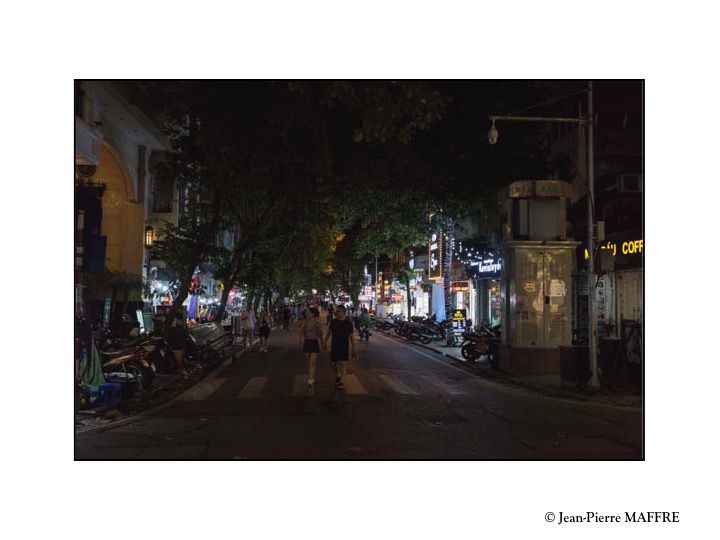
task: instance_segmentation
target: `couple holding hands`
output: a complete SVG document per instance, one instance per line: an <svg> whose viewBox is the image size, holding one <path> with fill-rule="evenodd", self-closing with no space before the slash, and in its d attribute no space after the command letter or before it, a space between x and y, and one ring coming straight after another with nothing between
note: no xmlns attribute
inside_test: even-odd
<svg viewBox="0 0 720 540"><path fill-rule="evenodd" d="M323 336L323 326L320 322L320 314L317 308L309 308L309 316L304 322L301 333L300 343L307 359L308 375L308 386L313 387L315 380L316 361L322 343L322 348L326 350L327 342L331 337L330 359L336 370L336 388L341 389L345 387L343 380L347 370L347 362L350 357L357 359L357 352L352 322L347 319L346 307L338 306L335 311L335 317L330 323L327 331Z"/></svg>

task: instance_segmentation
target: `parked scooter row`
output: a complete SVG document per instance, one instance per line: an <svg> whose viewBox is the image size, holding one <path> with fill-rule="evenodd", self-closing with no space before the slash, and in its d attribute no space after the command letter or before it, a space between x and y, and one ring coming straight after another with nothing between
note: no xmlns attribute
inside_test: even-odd
<svg viewBox="0 0 720 540"><path fill-rule="evenodd" d="M403 337L409 341L418 341L424 344L428 344L433 341L441 341L445 339L445 330L443 326L439 325L433 321L428 320L421 322L412 320L408 321L397 321L393 328L396 335Z"/></svg>
<svg viewBox="0 0 720 540"><path fill-rule="evenodd" d="M108 378L134 382L137 388L149 389L152 385L155 374L170 374L176 372L178 368L173 352L164 337L152 334L145 334L129 338L119 338L107 329L99 329L93 332L93 338L100 356L103 371ZM220 340L211 335L207 328L198 327L188 330L185 342L186 364L196 364L202 367L216 364L223 357L217 353L218 346L209 346L208 340L213 339L212 345ZM233 340L228 334L227 342ZM216 326L209 330L218 331Z"/></svg>
<svg viewBox="0 0 720 540"><path fill-rule="evenodd" d="M440 324L431 319L416 317L412 317L410 322L395 316L390 318L379 318L375 320L375 327L382 330L393 332L397 335L411 341L418 341L426 345L434 341L445 341L447 346L457 346L459 341L453 330L452 322L447 320ZM459 344L461 355L468 361L476 361L482 357L486 357L488 362L493 369L499 369L499 349L501 341L500 326L491 327L484 324L474 327L470 326L463 333Z"/></svg>

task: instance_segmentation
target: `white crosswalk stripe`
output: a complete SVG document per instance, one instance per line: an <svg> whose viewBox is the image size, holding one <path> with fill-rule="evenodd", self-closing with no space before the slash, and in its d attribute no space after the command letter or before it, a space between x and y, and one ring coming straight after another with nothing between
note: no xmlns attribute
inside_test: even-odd
<svg viewBox="0 0 720 540"><path fill-rule="evenodd" d="M246 384L242 389L238 395L238 399L244 399L260 397L268 381L268 377L263 376L259 377L252 377Z"/></svg>
<svg viewBox="0 0 720 540"><path fill-rule="evenodd" d="M346 393L349 395L367 395L368 391L364 388L356 376L352 374L347 374L344 378L344 382L346 389Z"/></svg>
<svg viewBox="0 0 720 540"><path fill-rule="evenodd" d="M407 395L418 395L417 392L395 377L391 375L380 374L379 376L391 389L400 394Z"/></svg>
<svg viewBox="0 0 720 540"><path fill-rule="evenodd" d="M467 392L435 377L431 376L423 376L422 378L429 384L439 390L447 394L452 395L466 395Z"/></svg>
<svg viewBox="0 0 720 540"><path fill-rule="evenodd" d="M198 401L207 399L212 394L216 391L225 383L227 379L221 378L213 378L202 381L178 397L178 400L183 401Z"/></svg>

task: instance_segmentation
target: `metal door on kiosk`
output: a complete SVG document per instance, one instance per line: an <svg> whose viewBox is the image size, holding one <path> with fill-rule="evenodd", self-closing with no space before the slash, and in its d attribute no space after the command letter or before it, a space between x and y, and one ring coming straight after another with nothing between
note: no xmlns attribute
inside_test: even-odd
<svg viewBox="0 0 720 540"><path fill-rule="evenodd" d="M528 248L520 248L515 251L515 259L517 266L517 274L510 284L510 298L512 317L510 324L511 335L514 335L513 345L517 347L542 348L556 348L562 345L568 345L571 340L571 307L570 297L572 258L573 252L566 249L549 249L539 250Z"/></svg>

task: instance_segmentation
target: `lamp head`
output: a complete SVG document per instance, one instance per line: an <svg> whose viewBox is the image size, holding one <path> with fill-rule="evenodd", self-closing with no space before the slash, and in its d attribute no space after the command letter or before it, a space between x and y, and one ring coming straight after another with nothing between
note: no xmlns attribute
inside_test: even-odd
<svg viewBox="0 0 720 540"><path fill-rule="evenodd" d="M492 145L496 144L499 135L498 131L495 126L495 121L493 118L492 123L492 124L488 132L488 142Z"/></svg>
<svg viewBox="0 0 720 540"><path fill-rule="evenodd" d="M152 227L150 226L145 227L144 245L146 248L150 248L153 246L154 236L154 232Z"/></svg>

